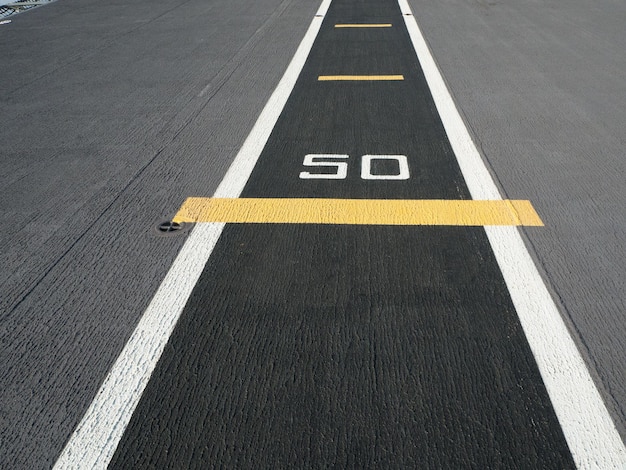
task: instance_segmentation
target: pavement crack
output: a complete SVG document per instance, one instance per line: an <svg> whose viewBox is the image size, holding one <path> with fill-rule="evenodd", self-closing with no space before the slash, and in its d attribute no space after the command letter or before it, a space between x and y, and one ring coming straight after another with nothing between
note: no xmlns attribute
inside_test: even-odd
<svg viewBox="0 0 626 470"><path fill-rule="evenodd" d="M209 100L219 91L236 70L240 67L244 60L257 46L264 34L271 24L284 13L292 0L284 0L251 36L246 42L220 70L198 94L197 97L202 97L211 91L213 92L209 95Z"/></svg>

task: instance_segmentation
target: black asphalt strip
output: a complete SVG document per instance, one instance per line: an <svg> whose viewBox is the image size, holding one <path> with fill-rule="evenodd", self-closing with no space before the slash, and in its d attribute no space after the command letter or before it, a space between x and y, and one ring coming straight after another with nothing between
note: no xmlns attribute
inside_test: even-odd
<svg viewBox="0 0 626 470"><path fill-rule="evenodd" d="M522 468L571 468L574 464L485 233L482 227L375 226L234 224L226 227L189 301L111 462L112 468L305 467ZM470 195L452 151L409 38L398 6L394 0L334 0L299 80L241 197L301 197L410 199L470 199ZM365 180L361 178L362 155L406 155L411 174L408 180ZM348 177L340 180L300 179L304 160L306 154L348 154ZM320 75L400 75L404 81L317 81ZM335 23L393 23L392 28L334 28ZM393 162L370 168L373 174L394 174Z"/></svg>

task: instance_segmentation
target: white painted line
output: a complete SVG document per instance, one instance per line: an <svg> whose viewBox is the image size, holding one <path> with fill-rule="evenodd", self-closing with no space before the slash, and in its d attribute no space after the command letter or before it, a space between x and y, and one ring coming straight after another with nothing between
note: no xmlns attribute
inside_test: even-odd
<svg viewBox="0 0 626 470"><path fill-rule="evenodd" d="M580 468L626 469L626 449L580 354L516 227L484 227L510 293L513 302L576 465ZM502 199L500 194L474 144L453 101L406 0L398 0L411 39L450 141L473 199Z"/></svg>
<svg viewBox="0 0 626 470"><path fill-rule="evenodd" d="M398 0L411 39L424 73L449 139L473 199L481 200L502 199L500 194L475 146L455 105L442 77L419 29L406 0Z"/></svg>
<svg viewBox="0 0 626 470"><path fill-rule="evenodd" d="M490 226L485 229L508 288L521 323L540 371L554 409L578 469L626 469L626 449L580 354L556 306L522 240L516 227L504 227Z"/></svg>
<svg viewBox="0 0 626 470"><path fill-rule="evenodd" d="M131 337L105 379L97 395L71 437L55 465L54 469L106 468L110 461L190 295L226 224L207 223L196 225L137 326ZM280 82L262 111L249 135L214 195L223 198L238 198L249 177L293 88L311 49L331 0L324 0Z"/></svg>
<svg viewBox="0 0 626 470"><path fill-rule="evenodd" d="M214 194L214 198L235 198L240 195L258 159L291 92L308 56L327 10L332 0L324 0L321 5L307 33L281 81L267 103L242 147Z"/></svg>
<svg viewBox="0 0 626 470"><path fill-rule="evenodd" d="M225 224L198 224L191 233L125 347L110 371L90 407L74 432L54 468L58 469L103 468L107 467L138 403L143 392L185 305L220 235Z"/></svg>
<svg viewBox="0 0 626 470"><path fill-rule="evenodd" d="M325 17L330 6L332 0L323 0L315 16L318 17Z"/></svg>

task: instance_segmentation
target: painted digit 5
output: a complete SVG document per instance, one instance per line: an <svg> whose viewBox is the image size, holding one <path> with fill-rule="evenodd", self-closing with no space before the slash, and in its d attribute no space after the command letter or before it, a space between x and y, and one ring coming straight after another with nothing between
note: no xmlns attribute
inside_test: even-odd
<svg viewBox="0 0 626 470"><path fill-rule="evenodd" d="M302 179L344 179L347 177L348 163L343 161L333 161L336 160L345 160L349 158L349 155L329 154L309 154L304 157L303 166L308 167L316 167L333 169L335 173L320 172L322 173L313 173L306 171L301 172L299 176Z"/></svg>

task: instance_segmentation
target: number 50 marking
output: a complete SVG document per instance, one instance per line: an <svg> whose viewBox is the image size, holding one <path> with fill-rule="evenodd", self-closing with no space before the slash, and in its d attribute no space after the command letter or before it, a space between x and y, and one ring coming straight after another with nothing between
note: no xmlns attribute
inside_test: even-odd
<svg viewBox="0 0 626 470"><path fill-rule="evenodd" d="M410 177L407 157L403 155L363 155L361 158L361 178L365 180L406 180ZM299 174L300 179L346 179L348 170L348 162L343 160L347 160L350 155L340 154L309 154L304 157L303 166L308 167L315 167L328 169L328 172L312 173L308 171L304 171ZM395 160L398 165L398 172L391 174L372 174L372 162L378 160Z"/></svg>

